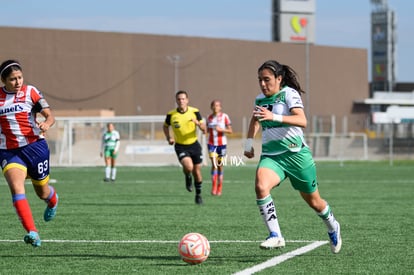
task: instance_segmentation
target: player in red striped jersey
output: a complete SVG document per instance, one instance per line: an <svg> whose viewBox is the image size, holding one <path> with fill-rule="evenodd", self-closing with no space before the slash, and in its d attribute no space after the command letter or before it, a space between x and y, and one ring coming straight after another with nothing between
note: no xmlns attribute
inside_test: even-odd
<svg viewBox="0 0 414 275"><path fill-rule="evenodd" d="M231 120L227 114L222 112L222 106L220 101L216 99L212 101L210 106L212 113L208 116L207 121L208 143L208 147L209 155L212 165L211 169L212 191L211 190L212 195L216 195L220 196L222 194L223 172L224 164L222 158L226 155L227 143L227 139L226 134L231 134L232 132Z"/></svg>
<svg viewBox="0 0 414 275"><path fill-rule="evenodd" d="M40 91L33 86L24 84L23 74L21 65L16 60L6 60L0 66L0 77L4 85L0 90L0 161L2 170L9 187L12 197L13 205L20 220L27 233L24 237L25 242L39 248L41 242L25 192L25 179L30 178L37 196L46 202L47 206L44 215L44 221L50 221L55 217L58 203L58 196L53 187L49 185L49 162L50 154L48 146L42 134L48 130L55 122L49 106ZM38 112L45 118L37 123L36 116Z"/></svg>

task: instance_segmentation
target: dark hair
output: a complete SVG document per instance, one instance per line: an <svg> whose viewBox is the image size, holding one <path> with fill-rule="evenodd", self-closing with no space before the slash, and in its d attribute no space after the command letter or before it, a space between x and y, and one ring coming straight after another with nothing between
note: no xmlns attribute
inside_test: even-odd
<svg viewBox="0 0 414 275"><path fill-rule="evenodd" d="M23 71L19 62L15 60L5 60L0 66L0 75L1 79L6 79L8 75L9 76L12 71Z"/></svg>
<svg viewBox="0 0 414 275"><path fill-rule="evenodd" d="M282 77L281 86L285 86L286 85L296 90L300 93L305 93L305 92L301 87L297 79L297 74L292 68L287 65L280 64L280 63L274 60L268 60L259 67L258 72L260 72L265 69L268 69L272 71L275 76L276 77L280 76Z"/></svg>
<svg viewBox="0 0 414 275"><path fill-rule="evenodd" d="M220 100L216 99L215 99L211 101L210 106L210 107L214 107L213 106L216 102L221 103Z"/></svg>
<svg viewBox="0 0 414 275"><path fill-rule="evenodd" d="M188 93L187 92L183 90L180 90L176 92L176 97L181 94L184 94L188 99Z"/></svg>

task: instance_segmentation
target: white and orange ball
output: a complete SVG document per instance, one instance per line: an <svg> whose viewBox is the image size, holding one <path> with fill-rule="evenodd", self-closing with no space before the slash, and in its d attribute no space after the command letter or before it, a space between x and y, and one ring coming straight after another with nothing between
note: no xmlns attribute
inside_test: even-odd
<svg viewBox="0 0 414 275"><path fill-rule="evenodd" d="M189 233L184 235L180 241L178 248L179 253L183 261L190 264L199 264L205 261L208 257L210 253L210 245L208 239L203 235L199 233Z"/></svg>

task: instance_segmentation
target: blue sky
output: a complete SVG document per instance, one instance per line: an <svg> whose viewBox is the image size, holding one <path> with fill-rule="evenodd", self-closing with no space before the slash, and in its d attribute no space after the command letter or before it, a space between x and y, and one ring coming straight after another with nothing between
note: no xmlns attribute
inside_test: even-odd
<svg viewBox="0 0 414 275"><path fill-rule="evenodd" d="M207 37L262 41L271 41L271 0L210 0L206 1L188 0L72 0L68 1L46 0L12 0L2 2L1 7L0 26L48 28L101 31ZM321 45L370 49L370 16L372 7L369 0L316 0L316 39L315 44ZM397 20L397 82L414 82L414 72L410 71L414 61L414 23L410 18L414 9L414 0L388 0L388 6L396 12Z"/></svg>

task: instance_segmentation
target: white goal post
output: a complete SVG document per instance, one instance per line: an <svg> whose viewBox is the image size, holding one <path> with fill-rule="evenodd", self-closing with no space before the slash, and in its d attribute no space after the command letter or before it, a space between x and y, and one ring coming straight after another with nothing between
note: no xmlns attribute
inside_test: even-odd
<svg viewBox="0 0 414 275"><path fill-rule="evenodd" d="M56 123L46 134L46 138L48 142L51 153L51 165L58 166L100 166L104 165L104 161L100 154L101 138L103 133L106 129L106 124L110 122L114 124L116 130L120 131L121 143L116 165L125 166L179 165L173 147L166 142L162 129L162 127L166 116L158 115L160 116L126 116L104 117L56 117ZM200 141L205 144L205 140L203 137ZM202 144L204 150L206 146Z"/></svg>

